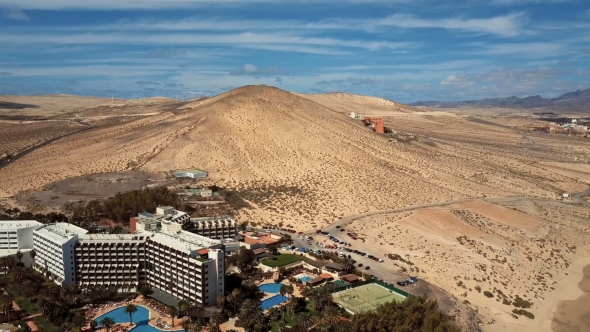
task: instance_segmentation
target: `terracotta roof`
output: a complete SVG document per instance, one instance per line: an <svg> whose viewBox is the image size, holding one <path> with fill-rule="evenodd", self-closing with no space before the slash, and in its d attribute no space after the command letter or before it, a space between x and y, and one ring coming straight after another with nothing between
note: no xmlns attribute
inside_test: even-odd
<svg viewBox="0 0 590 332"><path fill-rule="evenodd" d="M332 275L325 273L324 273L320 275L321 278L326 279L332 279L333 277Z"/></svg>
<svg viewBox="0 0 590 332"><path fill-rule="evenodd" d="M316 277L316 278L310 280L306 283L312 284L316 284L320 283L324 281L324 279L320 277Z"/></svg>
<svg viewBox="0 0 590 332"><path fill-rule="evenodd" d="M330 261L315 260L311 260L306 263L310 265L311 265L317 268L321 268L324 267L330 263Z"/></svg>
<svg viewBox="0 0 590 332"><path fill-rule="evenodd" d="M201 250L197 250L197 253L200 255L205 255L209 253L209 249L199 249Z"/></svg>
<svg viewBox="0 0 590 332"><path fill-rule="evenodd" d="M346 281L349 282L354 282L359 280L358 276L354 274L348 274L343 276L342 275L341 279Z"/></svg>
<svg viewBox="0 0 590 332"><path fill-rule="evenodd" d="M262 248L257 248L259 249L255 249L254 248L253 253L256 255L260 254L265 253L268 251Z"/></svg>
<svg viewBox="0 0 590 332"><path fill-rule="evenodd" d="M337 270L341 270L342 268L342 266L340 264L333 262L328 264L327 263L326 268L329 268Z"/></svg>

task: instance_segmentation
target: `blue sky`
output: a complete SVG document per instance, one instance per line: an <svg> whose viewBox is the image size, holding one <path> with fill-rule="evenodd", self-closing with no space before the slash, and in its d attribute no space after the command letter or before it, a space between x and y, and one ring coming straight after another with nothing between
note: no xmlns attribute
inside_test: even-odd
<svg viewBox="0 0 590 332"><path fill-rule="evenodd" d="M553 97L572 90L590 88L590 0L466 0L462 1L410 0L210 0L0 0L0 94L44 94L59 93L131 98L155 96L186 98L217 94L246 84L266 84L297 92L314 93L340 91L379 96L402 102L425 100L452 100L540 94L545 97Z"/></svg>

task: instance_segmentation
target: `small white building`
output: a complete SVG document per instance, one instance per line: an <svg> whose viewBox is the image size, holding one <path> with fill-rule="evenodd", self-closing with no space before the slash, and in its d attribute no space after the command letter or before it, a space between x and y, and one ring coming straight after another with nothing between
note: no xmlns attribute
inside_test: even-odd
<svg viewBox="0 0 590 332"><path fill-rule="evenodd" d="M23 255L21 262L27 266L31 266L33 260L30 256L30 252L33 248L33 231L44 225L34 220L11 220L9 221L0 221L0 257L9 256L14 256L19 250Z"/></svg>
<svg viewBox="0 0 590 332"><path fill-rule="evenodd" d="M355 112L351 112L350 115L350 117L354 119L358 119L362 120L364 117L363 115Z"/></svg>
<svg viewBox="0 0 590 332"><path fill-rule="evenodd" d="M563 193L562 196L564 198L568 198L571 196L567 193Z"/></svg>

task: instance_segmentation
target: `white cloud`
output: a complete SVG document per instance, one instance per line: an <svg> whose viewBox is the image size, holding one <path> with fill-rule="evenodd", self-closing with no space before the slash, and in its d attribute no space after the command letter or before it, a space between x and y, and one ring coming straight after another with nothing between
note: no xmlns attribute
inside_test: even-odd
<svg viewBox="0 0 590 332"><path fill-rule="evenodd" d="M365 49L373 51L385 49L392 50L411 47L412 43L380 41L345 40L332 38L303 37L286 34L266 34L245 32L236 34L196 34L178 33L139 35L117 34L71 34L47 35L19 34L0 35L0 42L16 44L136 44L186 45L233 45L238 46L257 45L261 48L265 45L302 45L326 47L326 46Z"/></svg>
<svg viewBox="0 0 590 332"><path fill-rule="evenodd" d="M514 36L519 34L526 15L522 13L511 13L511 14L489 18L471 19L458 19L454 18L446 19L427 19L417 18L413 16L404 14L395 14L385 19L379 20L375 24L382 25L387 25L405 28L439 28L453 30L458 30L474 32L487 33L505 36Z"/></svg>
<svg viewBox="0 0 590 332"><path fill-rule="evenodd" d="M176 0L102 0L98 1L82 0L0 0L0 6L4 6L14 8L44 10L79 9L102 10L117 10L140 9L152 10L157 9L192 8L210 5L242 5L246 3L283 3L279 0ZM380 3L384 0L332 0L333 2L362 3ZM323 3L327 0L297 0L293 2L308 3ZM412 2L409 0L390 0L390 2L395 2L399 3Z"/></svg>
<svg viewBox="0 0 590 332"><path fill-rule="evenodd" d="M451 75L444 79L439 83L442 85L447 85L460 87L464 87L473 86L474 82L469 79L466 75L460 74L462 75Z"/></svg>
<svg viewBox="0 0 590 332"><path fill-rule="evenodd" d="M475 54L494 55L517 55L524 58L539 58L561 54L565 52L569 52L565 46L561 43L543 42L532 42L526 43L510 43L494 44L472 43L472 45L481 47L482 49L474 52Z"/></svg>
<svg viewBox="0 0 590 332"><path fill-rule="evenodd" d="M260 68L254 65L250 64L246 64L243 68L241 68L234 70L230 72L230 75L238 75L236 76L243 75L276 75L281 74L285 71L277 67Z"/></svg>
<svg viewBox="0 0 590 332"><path fill-rule="evenodd" d="M13 20L24 21L31 21L30 17L22 11L21 10L9 9L11 10L6 9L8 10L2 10L2 12L1 13L3 17Z"/></svg>

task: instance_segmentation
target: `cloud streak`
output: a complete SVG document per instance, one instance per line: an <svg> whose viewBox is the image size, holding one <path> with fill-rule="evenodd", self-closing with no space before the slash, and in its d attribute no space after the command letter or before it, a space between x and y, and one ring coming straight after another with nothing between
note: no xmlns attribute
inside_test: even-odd
<svg viewBox="0 0 590 332"><path fill-rule="evenodd" d="M31 18L26 14L23 11L14 9L6 9L1 11L2 16L11 20L22 21L30 22Z"/></svg>
<svg viewBox="0 0 590 332"><path fill-rule="evenodd" d="M240 68L232 71L228 74L237 76L244 75L279 75L284 73L284 71L277 67L260 68L254 65L250 64L246 64L243 68Z"/></svg>

